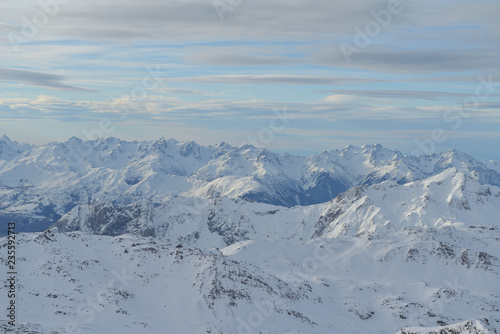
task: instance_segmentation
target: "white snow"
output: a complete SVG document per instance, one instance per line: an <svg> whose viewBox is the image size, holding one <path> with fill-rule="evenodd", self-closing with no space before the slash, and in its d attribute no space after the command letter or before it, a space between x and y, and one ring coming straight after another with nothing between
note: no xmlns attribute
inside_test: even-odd
<svg viewBox="0 0 500 334"><path fill-rule="evenodd" d="M50 231L17 234L18 306L18 332L39 333L176 333L311 333L378 333L417 334L448 333L463 334L497 333L500 329L500 219L499 163L481 162L455 150L429 156L407 157L378 145L352 146L307 157L298 157L250 147L235 148L225 144L206 147L190 142L163 139L149 142L126 142L113 138L84 142L74 137L67 142L36 146L14 143L4 136L0 141L0 214L23 214L34 219L43 218L40 208L53 208L63 216ZM297 205L293 198L328 190L321 188L325 174L346 188L339 195L314 205ZM7 238L0 238L0 277L6 277ZM72 160L72 151L87 152L83 161ZM0 328L7 332L9 325L0 316ZM268 199L281 205L261 203Z"/></svg>

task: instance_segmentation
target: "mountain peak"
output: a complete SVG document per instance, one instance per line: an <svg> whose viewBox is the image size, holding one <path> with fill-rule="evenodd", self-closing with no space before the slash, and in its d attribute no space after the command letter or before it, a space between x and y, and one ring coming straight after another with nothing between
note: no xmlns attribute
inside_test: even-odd
<svg viewBox="0 0 500 334"><path fill-rule="evenodd" d="M9 137L4 134L1 138L1 141L9 143L12 143L12 141Z"/></svg>
<svg viewBox="0 0 500 334"><path fill-rule="evenodd" d="M75 136L72 136L72 137L68 139L67 144L75 144L83 142L83 140Z"/></svg>
<svg viewBox="0 0 500 334"><path fill-rule="evenodd" d="M474 158L468 154L459 150L455 149L451 149L443 153L443 156L447 156L453 158L464 159L468 161L474 160Z"/></svg>
<svg viewBox="0 0 500 334"><path fill-rule="evenodd" d="M10 139L8 136L4 135L0 138L0 159L5 160L9 160L13 159L20 154L31 149L33 145L26 143L19 143ZM1 185L1 180L0 183Z"/></svg>
<svg viewBox="0 0 500 334"><path fill-rule="evenodd" d="M179 141L173 138L166 139L165 137L162 137L158 139L153 141L153 142L158 143L169 143L178 144L179 142Z"/></svg>
<svg viewBox="0 0 500 334"><path fill-rule="evenodd" d="M121 140L119 138L113 137L109 137L104 140L104 141L109 144L116 144L121 143Z"/></svg>
<svg viewBox="0 0 500 334"><path fill-rule="evenodd" d="M215 145L214 147L217 148L231 148L232 146L226 142L224 141L220 142L220 143Z"/></svg>
<svg viewBox="0 0 500 334"><path fill-rule="evenodd" d="M189 147L199 147L200 145L195 142L196 141L190 140L185 142L184 142L182 146Z"/></svg>
<svg viewBox="0 0 500 334"><path fill-rule="evenodd" d="M378 150L384 148L381 144L377 143L373 143L375 144L366 144L361 147L363 149L367 149Z"/></svg>
<svg viewBox="0 0 500 334"><path fill-rule="evenodd" d="M352 145L349 144L340 151L340 156L344 157L348 157L353 155L360 150L360 147Z"/></svg>
<svg viewBox="0 0 500 334"><path fill-rule="evenodd" d="M181 143L177 140L173 138L168 138L170 139L166 140L167 145L173 144L174 145Z"/></svg>

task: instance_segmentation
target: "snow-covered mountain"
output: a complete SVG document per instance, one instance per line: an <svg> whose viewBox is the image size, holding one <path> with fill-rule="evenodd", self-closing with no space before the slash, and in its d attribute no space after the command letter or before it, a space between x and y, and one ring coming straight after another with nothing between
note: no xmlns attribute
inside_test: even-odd
<svg viewBox="0 0 500 334"><path fill-rule="evenodd" d="M259 239L305 241L320 237L333 238L366 236L372 238L378 238L410 228L426 229L451 227L461 230L478 225L496 227L500 216L500 187L484 185L454 168L450 168L439 174L423 180L401 184L389 180L375 185L353 187L329 202L315 205L289 208L223 197L210 200L177 196L162 202L144 200L126 205L118 205L108 202L97 202L81 204L62 217L55 225L62 232L77 231L114 236L127 233L145 236L175 237L201 244L227 246L240 241Z"/></svg>
<svg viewBox="0 0 500 334"><path fill-rule="evenodd" d="M17 332L48 333L268 333L280 334L367 333L421 334L442 333L498 333L500 329L500 163L492 161L481 162L455 150L428 156L407 156L375 144L301 157L276 153L249 146L238 148L223 144L208 147L171 140L144 142L125 142L114 138L86 142L73 138L67 142L36 146L20 144L3 137L0 144L0 223L13 218L22 230L38 231L18 235L19 318ZM6 277L7 238L0 238L0 276ZM9 325L0 317L0 327L8 333Z"/></svg>
<svg viewBox="0 0 500 334"><path fill-rule="evenodd" d="M215 199L221 197L242 198L250 201L288 207L328 202L341 193L355 186L377 184L388 179L401 184L430 177L452 167L483 184L500 186L500 173L496 162L482 162L455 150L428 156L404 156L400 152L377 145L366 145L362 147L349 146L342 150L336 150L305 157L274 153L264 149L247 146L237 148L224 143L213 146L201 146L193 142L182 143L172 139L143 142L127 142L114 138L84 141L74 137L64 143L54 143L38 146L15 143L4 136L0 141L0 222L16 219L22 231L40 231L52 224L78 205L104 200L121 206L147 199L157 202L164 202L175 196Z"/></svg>

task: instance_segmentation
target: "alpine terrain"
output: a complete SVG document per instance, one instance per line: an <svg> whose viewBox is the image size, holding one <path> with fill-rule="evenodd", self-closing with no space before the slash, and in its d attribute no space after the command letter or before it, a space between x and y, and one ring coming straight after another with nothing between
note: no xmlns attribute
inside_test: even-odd
<svg viewBox="0 0 500 334"><path fill-rule="evenodd" d="M16 223L17 319L15 329L3 315L0 326L4 332L49 334L56 333L223 333L324 334L328 333L457 334L500 333L500 161L481 161L455 150L429 155L408 156L377 144L326 151L306 157L275 153L251 146L235 147L222 143L211 147L168 139L132 143L113 138L84 141L74 137L66 142L35 146L14 142L5 136L0 139L0 277L8 277L8 222Z"/></svg>

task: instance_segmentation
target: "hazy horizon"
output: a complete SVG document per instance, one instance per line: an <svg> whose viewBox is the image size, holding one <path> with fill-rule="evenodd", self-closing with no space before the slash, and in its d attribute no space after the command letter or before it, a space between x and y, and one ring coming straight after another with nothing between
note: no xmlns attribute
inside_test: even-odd
<svg viewBox="0 0 500 334"><path fill-rule="evenodd" d="M79 2L56 0L28 0L21 3L7 2L0 17L0 48L3 54L0 69L0 132L21 141L40 143L64 140L74 135L85 139L113 136L128 140L141 140L168 137L208 144L224 141L235 144L260 136L262 145L273 151L309 152L367 143L377 143L406 152L438 152L454 148L480 158L500 160L500 155L491 144L500 139L498 110L500 65L498 61L500 24L495 14L500 10L500 3L488 0L443 2L398 0L343 2L322 0L268 1L163 1L151 0L139 3L125 0L117 4L108 0Z"/></svg>

